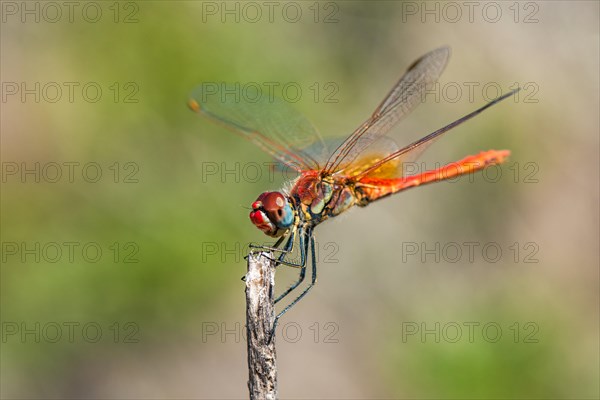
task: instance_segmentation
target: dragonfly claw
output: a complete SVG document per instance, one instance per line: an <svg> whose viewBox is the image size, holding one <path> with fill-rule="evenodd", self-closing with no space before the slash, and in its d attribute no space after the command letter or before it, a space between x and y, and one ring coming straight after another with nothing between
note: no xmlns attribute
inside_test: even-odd
<svg viewBox="0 0 600 400"><path fill-rule="evenodd" d="M255 250L261 250L279 252L284 253L288 253L291 251L284 249L280 249L280 248L263 245L251 243L249 245L251 251Z"/></svg>
<svg viewBox="0 0 600 400"><path fill-rule="evenodd" d="M270 333L267 343L267 345L270 345L272 342L275 336L275 333L278 321L279 318L277 316L274 321L273 327Z"/></svg>

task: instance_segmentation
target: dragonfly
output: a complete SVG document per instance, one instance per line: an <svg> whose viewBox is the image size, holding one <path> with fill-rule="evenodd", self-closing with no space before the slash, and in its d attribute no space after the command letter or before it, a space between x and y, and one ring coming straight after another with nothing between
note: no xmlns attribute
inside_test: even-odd
<svg viewBox="0 0 600 400"><path fill-rule="evenodd" d="M489 150L434 169L407 176L403 174L403 163L413 162L424 150L445 133L516 93L518 88L491 101L476 110L408 145L400 147L388 135L394 126L422 102L427 91L432 89L446 66L450 55L450 47L440 47L420 57L409 67L368 119L343 140L325 140L308 120L281 98L262 96L258 87L249 87L242 97L231 87L216 91L203 84L193 91L188 101L188 107L251 141L281 164L297 173L297 177L285 190L264 192L251 204L250 221L265 234L277 239L274 245L253 247L276 252L275 266L284 265L299 268L298 278L274 300L276 304L299 287L304 281L307 274L307 259L311 259L311 282L286 306L274 318L273 333L280 318L313 288L317 280L317 264L315 256L315 227L326 220L337 216L355 206L364 207L378 200L414 187L446 180L481 170L487 166L504 162L511 153L507 150ZM293 260L289 257L296 245L300 256Z"/></svg>

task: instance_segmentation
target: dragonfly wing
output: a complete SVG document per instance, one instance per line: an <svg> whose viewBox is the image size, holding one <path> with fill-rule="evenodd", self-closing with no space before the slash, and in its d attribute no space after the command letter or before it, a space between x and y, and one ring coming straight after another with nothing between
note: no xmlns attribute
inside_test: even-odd
<svg viewBox="0 0 600 400"><path fill-rule="evenodd" d="M345 176L350 177L359 174L366 169L373 167L388 155L398 151L400 148L396 142L388 136L383 136L374 142L358 157L344 169ZM326 161L328 154L331 154L330 150L336 149L347 138L343 137L329 138L324 139L325 147L314 144L302 150L306 153L312 156L316 159ZM389 178L401 176L402 171L401 164L401 160L397 158L396 162L388 162L380 168L376 168L370 171L369 176L372 177ZM281 164L278 168L285 170ZM327 150L324 153L323 149Z"/></svg>
<svg viewBox="0 0 600 400"><path fill-rule="evenodd" d="M239 85L230 85L224 84L216 85L212 83L198 86L191 94L188 104L192 110L203 114L248 139L279 161L297 171L322 168L323 164L311 153L304 151L310 145L325 152L326 148L322 138L312 124L301 114L282 99L275 97L263 92L258 86L248 85L242 89Z"/></svg>
<svg viewBox="0 0 600 400"><path fill-rule="evenodd" d="M396 178L402 176L402 163L404 160L398 158L393 161L382 164L381 162L388 155L397 152L400 148L396 142L391 138L387 136L383 136L375 141L352 162L344 167L344 175L351 178L361 175L364 170L369 170L368 176L380 178Z"/></svg>
<svg viewBox="0 0 600 400"><path fill-rule="evenodd" d="M304 154L308 157L317 161L320 166L324 166L329 156L347 137L339 137L337 138L324 138L322 142L321 141L315 142L301 150L302 154ZM285 164L279 161L274 166L276 171L288 172L289 168Z"/></svg>
<svg viewBox="0 0 600 400"><path fill-rule="evenodd" d="M354 175L356 179L364 176L368 176L378 169L381 169L387 163L391 162L396 164L403 160L404 162L415 159L436 140L451 129L467 121L476 116L488 108L512 96L521 89L517 88L489 102L483 106L453 122L439 129L399 150L390 153L385 157Z"/></svg>
<svg viewBox="0 0 600 400"><path fill-rule="evenodd" d="M343 143L346 137L335 137L331 138L324 138L322 142L315 142L306 147L302 149L302 151L318 161L324 166L328 158L335 149L342 143Z"/></svg>
<svg viewBox="0 0 600 400"><path fill-rule="evenodd" d="M326 171L330 173L343 172L345 166L349 165L368 147L379 138L387 134L391 128L418 105L423 100L423 94L435 84L445 67L450 55L450 49L446 47L441 47L426 54L413 63L370 117L341 144L330 157L325 167Z"/></svg>

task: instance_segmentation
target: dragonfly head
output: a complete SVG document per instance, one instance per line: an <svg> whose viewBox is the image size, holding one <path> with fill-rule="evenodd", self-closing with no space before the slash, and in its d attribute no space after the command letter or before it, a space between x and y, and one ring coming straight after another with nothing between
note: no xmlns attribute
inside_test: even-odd
<svg viewBox="0 0 600 400"><path fill-rule="evenodd" d="M279 192L263 192L252 205L253 210L250 214L250 218L253 224L266 234L273 237L277 237L283 235L287 229L291 227L294 221L294 211L288 198Z"/></svg>

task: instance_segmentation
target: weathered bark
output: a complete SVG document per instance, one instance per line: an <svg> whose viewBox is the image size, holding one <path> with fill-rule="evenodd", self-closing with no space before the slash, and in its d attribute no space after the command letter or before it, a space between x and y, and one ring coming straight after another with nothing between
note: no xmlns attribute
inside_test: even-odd
<svg viewBox="0 0 600 400"><path fill-rule="evenodd" d="M248 271L245 279L246 285L246 317L249 378L248 385L250 393L250 399L254 400L277 399L277 377L275 339L271 337L275 315L274 300L274 282L275 272L274 263L267 257L268 253L251 253L248 258Z"/></svg>

